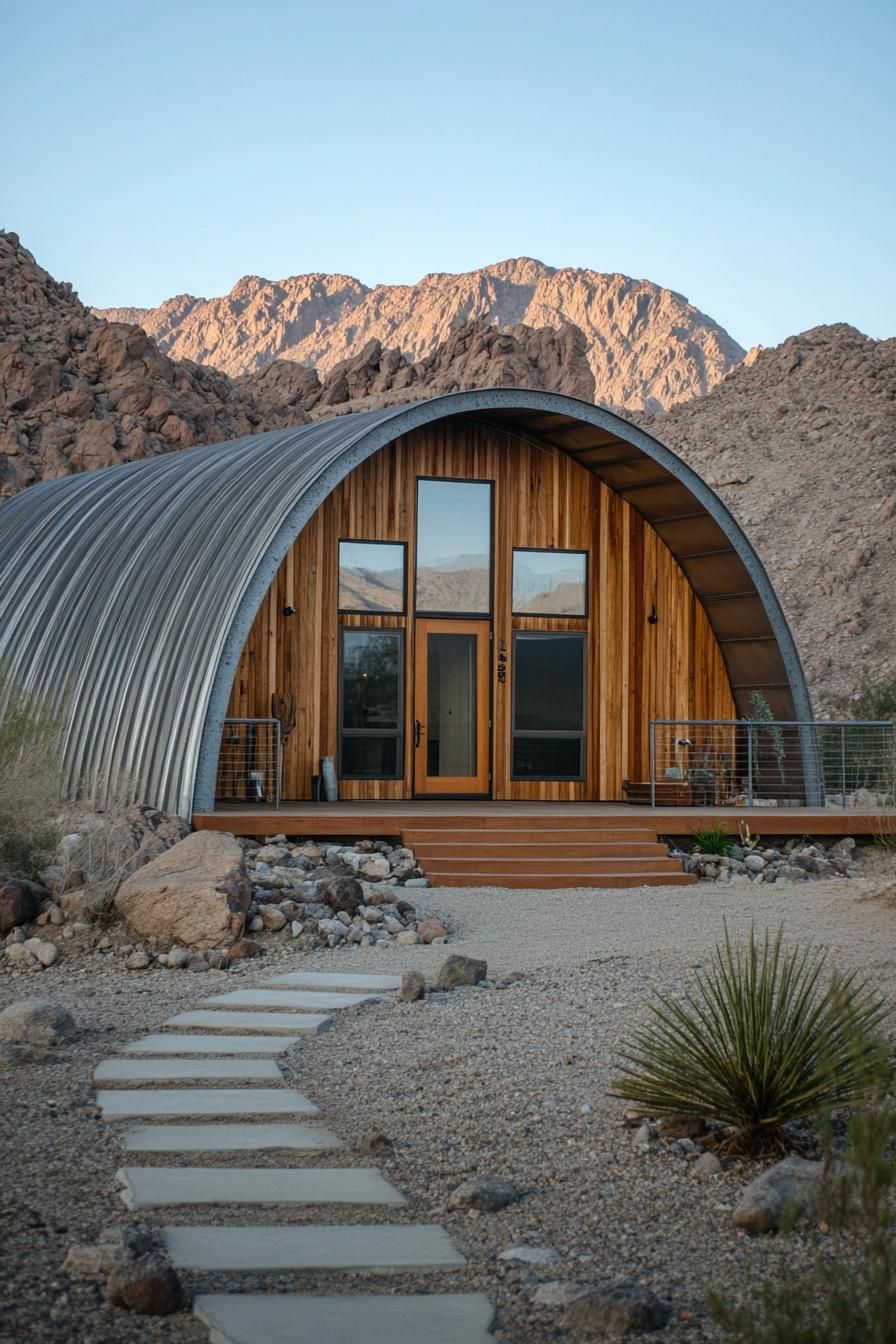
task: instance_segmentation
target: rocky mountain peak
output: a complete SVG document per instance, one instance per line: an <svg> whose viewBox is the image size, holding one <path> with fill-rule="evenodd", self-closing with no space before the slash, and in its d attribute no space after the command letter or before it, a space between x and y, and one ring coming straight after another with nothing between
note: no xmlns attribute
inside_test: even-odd
<svg viewBox="0 0 896 1344"><path fill-rule="evenodd" d="M243 276L227 296L181 304L169 301L152 310L112 309L100 313L111 320L138 321L168 355L212 366L237 378L260 370L276 360L291 360L315 369L324 377L375 339L413 364L430 357L452 334L472 324L490 324L500 331L576 327L583 335L597 399L612 407L657 411L712 389L745 354L725 330L675 292L648 281L572 267L556 268L530 257L519 256L464 273L430 272L415 285L380 285L370 288L351 276L315 273L274 281L256 276Z"/></svg>

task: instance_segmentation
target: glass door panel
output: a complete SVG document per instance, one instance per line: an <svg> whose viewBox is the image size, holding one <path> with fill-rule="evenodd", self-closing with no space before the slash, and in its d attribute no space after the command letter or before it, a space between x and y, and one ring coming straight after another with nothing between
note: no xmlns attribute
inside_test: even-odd
<svg viewBox="0 0 896 1344"><path fill-rule="evenodd" d="M415 708L415 793L420 794L479 794L488 793L489 733L489 622L419 620L417 624Z"/></svg>

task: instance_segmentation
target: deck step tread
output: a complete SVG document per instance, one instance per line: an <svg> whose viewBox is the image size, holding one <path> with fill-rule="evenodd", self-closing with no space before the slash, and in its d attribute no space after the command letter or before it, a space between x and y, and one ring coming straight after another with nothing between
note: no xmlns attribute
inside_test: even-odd
<svg viewBox="0 0 896 1344"><path fill-rule="evenodd" d="M536 890L575 889L623 889L654 886L658 887L692 885L697 881L696 875L680 871L661 874L587 874L503 873L481 872L442 872L432 880L433 887L492 887L523 888Z"/></svg>

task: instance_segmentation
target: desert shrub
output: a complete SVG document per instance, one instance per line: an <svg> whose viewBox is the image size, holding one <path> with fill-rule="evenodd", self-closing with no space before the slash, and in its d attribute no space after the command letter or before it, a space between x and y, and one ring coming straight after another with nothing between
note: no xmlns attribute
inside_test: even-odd
<svg viewBox="0 0 896 1344"><path fill-rule="evenodd" d="M695 848L705 855L727 855L731 848L731 842L723 825L717 824L703 828L694 828L692 832Z"/></svg>
<svg viewBox="0 0 896 1344"><path fill-rule="evenodd" d="M33 876L46 861L46 852L54 846L59 834L52 817L59 811L62 787L59 753L60 721L42 698L22 687L0 663L0 877Z"/></svg>
<svg viewBox="0 0 896 1344"><path fill-rule="evenodd" d="M818 1114L822 1109L846 1103L863 1092L876 1048L876 1033L889 1010L854 972L822 980L826 955L811 948L784 950L781 931L758 942L752 930L747 945L733 945L726 927L724 944L717 946L711 971L696 976L696 988L681 1001L662 995L651 1007L651 1020L621 1049L622 1070L612 1094L636 1103L652 1115L687 1113L731 1128L727 1149L755 1154L782 1151L786 1145L783 1127L790 1121Z"/></svg>
<svg viewBox="0 0 896 1344"><path fill-rule="evenodd" d="M828 1175L822 1193L813 1265L807 1274L757 1286L752 1305L734 1309L717 1296L711 1298L712 1315L738 1344L873 1344L891 1344L896 1338L896 1165L892 1159L896 1139L896 1112L890 1092L893 1065L883 1049L875 1065L867 1099L850 1115L844 1148L836 1152L830 1125L824 1129Z"/></svg>

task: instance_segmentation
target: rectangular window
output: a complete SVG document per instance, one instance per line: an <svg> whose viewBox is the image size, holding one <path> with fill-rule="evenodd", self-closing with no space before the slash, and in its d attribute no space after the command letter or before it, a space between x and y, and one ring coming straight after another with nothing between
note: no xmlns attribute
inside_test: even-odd
<svg viewBox="0 0 896 1344"><path fill-rule="evenodd" d="M567 550L563 551L527 548L515 548L513 552L512 607L514 615L542 615L576 617L585 617L588 613L588 557L587 552Z"/></svg>
<svg viewBox="0 0 896 1344"><path fill-rule="evenodd" d="M576 780L585 779L586 687L586 659L587 637L585 633L515 632L513 639L513 688L512 777L516 779Z"/></svg>
<svg viewBox="0 0 896 1344"><path fill-rule="evenodd" d="M389 543L343 540L339 542L339 580L338 605L340 610L351 612L379 612L402 613L405 609L405 573L406 547L404 543Z"/></svg>
<svg viewBox="0 0 896 1344"><path fill-rule="evenodd" d="M404 776L404 732L403 709L404 659L404 632L400 630L365 630L342 628L341 633L339 757L341 777L349 779L396 779Z"/></svg>
<svg viewBox="0 0 896 1344"><path fill-rule="evenodd" d="M416 607L418 614L485 616L491 611L491 533L492 529L491 484L484 482L420 479L418 483L416 579Z"/></svg>

